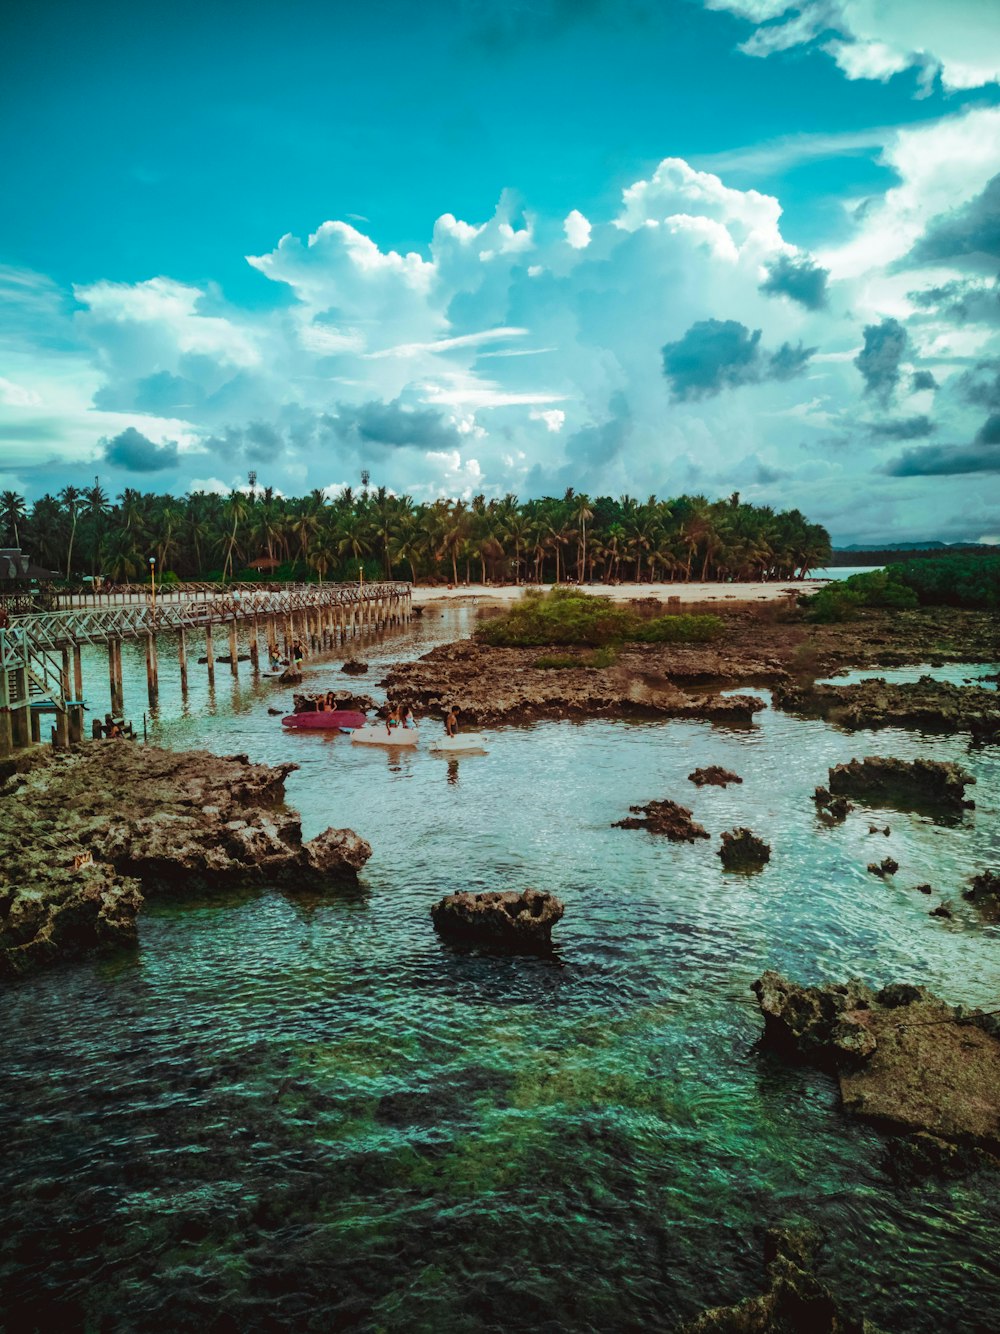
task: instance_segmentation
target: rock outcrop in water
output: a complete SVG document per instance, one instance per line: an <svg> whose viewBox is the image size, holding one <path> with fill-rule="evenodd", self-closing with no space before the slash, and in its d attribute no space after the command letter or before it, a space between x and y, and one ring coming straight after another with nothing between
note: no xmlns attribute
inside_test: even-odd
<svg viewBox="0 0 1000 1334"><path fill-rule="evenodd" d="M867 868L869 873L883 879L893 876L899 869L899 865L892 857L886 857L879 863L868 863Z"/></svg>
<svg viewBox="0 0 1000 1334"><path fill-rule="evenodd" d="M1000 872L993 870L987 870L972 878L969 889L963 891L963 898L972 903L986 916L992 918L1000 918Z"/></svg>
<svg viewBox="0 0 1000 1334"><path fill-rule="evenodd" d="M452 704L459 707L463 720L478 727L543 718L660 715L664 717L697 719L743 726L752 723L754 714L765 708L764 701L752 695L687 694L665 675L655 671L639 652L621 651L615 665L601 669L578 667L543 668L534 666L543 649L497 648L472 642L444 645L412 663L396 664L382 683L392 697L422 712L440 712Z"/></svg>
<svg viewBox="0 0 1000 1334"><path fill-rule="evenodd" d="M366 674L369 669L369 664L363 661L355 659L348 659L342 664L341 671L346 674L355 675Z"/></svg>
<svg viewBox="0 0 1000 1334"><path fill-rule="evenodd" d="M829 770L829 788L832 793L847 796L881 805L925 806L958 809L974 804L964 799L964 787L975 784L977 779L957 764L919 759L908 761L892 758L869 756L862 760L854 759L847 764L840 764Z"/></svg>
<svg viewBox="0 0 1000 1334"><path fill-rule="evenodd" d="M747 828L742 827L721 833L721 846L718 853L726 870L750 871L759 870L770 860L770 846Z"/></svg>
<svg viewBox="0 0 1000 1334"><path fill-rule="evenodd" d="M764 1255L766 1266L767 1288L763 1294L748 1298L734 1306L711 1308L681 1328L679 1334L881 1334L875 1327L865 1319L851 1315L814 1274L819 1238L813 1229L770 1229L765 1237Z"/></svg>
<svg viewBox="0 0 1000 1334"><path fill-rule="evenodd" d="M827 787L819 786L815 789L813 799L817 807L817 813L825 819L834 822L844 820L853 808L852 804L844 796L834 796Z"/></svg>
<svg viewBox="0 0 1000 1334"><path fill-rule="evenodd" d="M551 946L551 930L564 914L564 903L547 892L529 889L519 893L515 891L470 893L463 892L444 897L431 908L434 927L443 935L466 941L531 951L545 950Z"/></svg>
<svg viewBox="0 0 1000 1334"><path fill-rule="evenodd" d="M1000 1017L944 1003L922 987L895 983L875 992L857 981L823 987L801 987L770 971L753 983L765 1023L763 1044L789 1059L811 1063L832 1072L838 1079L844 1111L900 1136L919 1136L922 1156L936 1156L943 1165L954 1160L957 1151L993 1161L1000 1153Z"/></svg>
<svg viewBox="0 0 1000 1334"><path fill-rule="evenodd" d="M786 711L828 719L845 728L866 729L894 726L953 732L970 731L976 735L989 736L1000 732L1000 697L996 690L972 686L960 686L923 676L915 683L889 684L881 677L850 685L820 684L805 685L785 683L775 688L775 704Z"/></svg>
<svg viewBox="0 0 1000 1334"><path fill-rule="evenodd" d="M742 784L742 778L735 773L717 765L713 765L697 769L687 776L690 781L699 787L707 785L724 787L731 783Z"/></svg>
<svg viewBox="0 0 1000 1334"><path fill-rule="evenodd" d="M134 940L136 917L145 894L181 894L206 888L253 883L279 884L289 888L320 888L338 878L353 878L371 854L371 847L349 829L329 830L304 844L298 815L281 805L285 778L297 765L267 766L250 763L246 756L219 757L203 752L176 752L106 740L69 753L34 752L0 789L5 816L0 833L0 973L12 974L65 957L75 956Z"/></svg>
<svg viewBox="0 0 1000 1334"><path fill-rule="evenodd" d="M628 829L646 829L652 833L662 834L672 841L687 841L692 842L696 839L710 837L704 827L693 820L691 811L670 800L666 799L630 807L633 815L615 823L613 827Z"/></svg>

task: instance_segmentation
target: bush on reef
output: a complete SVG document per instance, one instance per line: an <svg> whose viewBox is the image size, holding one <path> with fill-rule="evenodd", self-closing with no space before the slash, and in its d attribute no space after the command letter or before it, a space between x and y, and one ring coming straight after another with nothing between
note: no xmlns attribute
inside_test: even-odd
<svg viewBox="0 0 1000 1334"><path fill-rule="evenodd" d="M707 643L716 639L723 633L723 623L718 617L710 615L672 615L646 619L606 598L583 593L576 589L556 587L547 595L533 589L504 616L490 621L476 632L480 641L494 646L517 647L551 645L574 645L603 648L627 642L662 643ZM587 665L573 659L573 666Z"/></svg>
<svg viewBox="0 0 1000 1334"><path fill-rule="evenodd" d="M889 565L885 569L852 576L842 582L829 585L812 598L803 599L808 620L824 623L851 619L867 607L907 609L923 605L945 605L984 609L1000 609L1000 556L957 554L933 559L924 559Z"/></svg>

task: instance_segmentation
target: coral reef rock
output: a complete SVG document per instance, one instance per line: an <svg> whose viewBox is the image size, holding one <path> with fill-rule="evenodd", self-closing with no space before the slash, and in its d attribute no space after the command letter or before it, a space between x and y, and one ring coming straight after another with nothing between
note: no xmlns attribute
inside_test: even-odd
<svg viewBox="0 0 1000 1334"><path fill-rule="evenodd" d="M459 706L463 719L477 728L540 718L650 716L707 720L719 724L747 726L765 705L759 697L745 694L688 694L659 669L658 655L623 648L612 666L593 670L580 658L579 665L545 669L534 667L544 647L522 648L494 647L472 642L461 642L440 646L414 662L395 664L381 683L393 699L404 699L423 712L437 713L450 703ZM558 654L572 660L580 655L573 649L559 648Z"/></svg>
<svg viewBox="0 0 1000 1334"><path fill-rule="evenodd" d="M724 787L731 783L742 784L742 778L735 773L717 765L713 765L697 769L687 776L690 781L699 787L707 785Z"/></svg>
<svg viewBox="0 0 1000 1334"><path fill-rule="evenodd" d="M60 957L73 957L135 939L135 919L145 894L179 894L209 888L258 883L319 890L338 877L352 879L371 854L370 846L350 830L330 830L304 843L298 816L282 804L285 777L298 766L252 764L245 755L221 757L204 752L176 752L110 740L63 753L33 752L0 789L6 817L0 829L0 973L17 973Z"/></svg>
<svg viewBox="0 0 1000 1334"><path fill-rule="evenodd" d="M460 892L443 898L430 909L434 925L441 934L466 941L532 951L550 948L552 927L563 917L564 905L556 896L537 890L529 889L522 892L512 891Z"/></svg>
<svg viewBox="0 0 1000 1334"><path fill-rule="evenodd" d="M770 846L747 828L741 827L721 834L721 846L718 853L726 870L759 870L770 860Z"/></svg>
<svg viewBox="0 0 1000 1334"><path fill-rule="evenodd" d="M829 769L829 788L832 793L856 798L877 804L951 807L960 808L974 804L964 800L965 786L975 784L976 779L958 764L920 759L909 761L892 758L868 756L862 760L854 759Z"/></svg>
<svg viewBox="0 0 1000 1334"><path fill-rule="evenodd" d="M987 870L972 878L969 889L963 891L963 898L972 903L986 916L1000 918L1000 872L993 870Z"/></svg>
<svg viewBox="0 0 1000 1334"><path fill-rule="evenodd" d="M818 786L815 790L813 797L819 815L830 821L842 821L853 808L852 803L842 796L834 796L827 787Z"/></svg>
<svg viewBox="0 0 1000 1334"><path fill-rule="evenodd" d="M863 1318L849 1313L814 1274L819 1237L812 1228L770 1229L766 1235L764 1248L767 1288L763 1294L748 1298L734 1306L711 1308L680 1328L679 1334L880 1334L876 1327Z"/></svg>
<svg viewBox="0 0 1000 1334"><path fill-rule="evenodd" d="M1000 1019L995 1015L944 1003L922 987L894 983L875 992L856 980L823 987L802 987L768 971L752 985L765 1019L763 1045L788 1058L824 1067L838 1078L844 1112L871 1122L882 1129L898 1135L919 1135L942 1144L945 1157L951 1156L947 1146L959 1146L992 1163L1000 1152Z"/></svg>
<svg viewBox="0 0 1000 1334"><path fill-rule="evenodd" d="M884 879L894 875L899 869L899 865L895 860L890 857L886 857L879 863L869 863L867 867L868 872L876 876Z"/></svg>
<svg viewBox="0 0 1000 1334"><path fill-rule="evenodd" d="M342 664L341 672L352 675L359 675L367 673L369 669L369 663L354 659L349 659Z"/></svg>
<svg viewBox="0 0 1000 1334"><path fill-rule="evenodd" d="M644 828L653 833L662 834L672 841L693 841L697 838L710 838L705 828L693 820L691 810L668 799L661 801L654 801L645 805L629 807L634 814L615 823L614 827L629 829Z"/></svg>
<svg viewBox="0 0 1000 1334"><path fill-rule="evenodd" d="M882 678L869 679L852 685L813 684L805 686L779 685L775 692L775 704L786 711L825 718L845 728L869 729L893 726L952 732L969 731L978 736L989 737L1000 732L1000 697L995 690L971 686L959 686L924 676L915 683L889 684Z"/></svg>

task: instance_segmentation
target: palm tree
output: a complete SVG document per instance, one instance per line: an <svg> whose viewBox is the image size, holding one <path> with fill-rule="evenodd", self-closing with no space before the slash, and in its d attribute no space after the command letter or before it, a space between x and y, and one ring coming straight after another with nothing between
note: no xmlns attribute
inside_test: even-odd
<svg viewBox="0 0 1000 1334"><path fill-rule="evenodd" d="M19 527L27 518L27 511L24 498L12 490L4 490L0 496L0 521L4 526L6 543L16 548L20 547Z"/></svg>
<svg viewBox="0 0 1000 1334"><path fill-rule="evenodd" d="M238 547L238 531L240 523L245 519L248 511L248 499L242 491L237 489L231 491L226 500L224 508L226 519L232 526L230 531L222 537L220 544L225 553L225 561L223 571L223 580L230 578L233 567L233 557Z"/></svg>
<svg viewBox="0 0 1000 1334"><path fill-rule="evenodd" d="M578 548L577 577L578 584L584 582L587 536L586 526L588 521L594 517L589 498L581 492L572 497L572 514L580 529L580 535Z"/></svg>
<svg viewBox="0 0 1000 1334"><path fill-rule="evenodd" d="M83 497L83 492L74 486L68 485L59 492L59 499L62 503L70 519L70 530L66 561L66 578L69 579L71 575L72 557L76 531L79 505Z"/></svg>

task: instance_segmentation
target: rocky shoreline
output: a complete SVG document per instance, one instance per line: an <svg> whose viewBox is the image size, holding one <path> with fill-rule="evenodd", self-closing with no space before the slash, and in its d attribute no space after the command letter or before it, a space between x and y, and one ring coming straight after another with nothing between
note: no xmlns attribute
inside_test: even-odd
<svg viewBox="0 0 1000 1334"><path fill-rule="evenodd" d="M371 854L371 847L349 829L331 829L303 843L299 816L282 804L285 778L297 765L253 765L245 755L220 757L204 752L178 752L101 740L69 753L36 752L8 771L0 791L5 816L0 834L0 976L14 976L57 961L133 943L143 899L150 895L178 895L234 885L275 884L291 889L321 889L339 879L353 879Z"/></svg>
<svg viewBox="0 0 1000 1334"><path fill-rule="evenodd" d="M726 631L715 645L631 644L618 649L611 666L590 666L591 649L559 648L566 665L544 665L545 648L497 648L469 640L443 645L413 662L395 664L381 682L393 699L420 712L442 712L454 703L468 725L487 726L548 718L657 715L747 725L764 706L757 696L719 694L754 686L774 688L776 705L793 712L816 713L848 726L922 726L990 732L1000 721L1000 694L982 684L958 687L924 680L916 687L866 683L864 687L815 687L816 678L852 668L948 661L994 661L1000 658L1000 628L989 614L945 607L892 614L871 610L854 623L831 625L807 624L795 609L778 605L724 607L714 604L708 610L722 618Z"/></svg>

